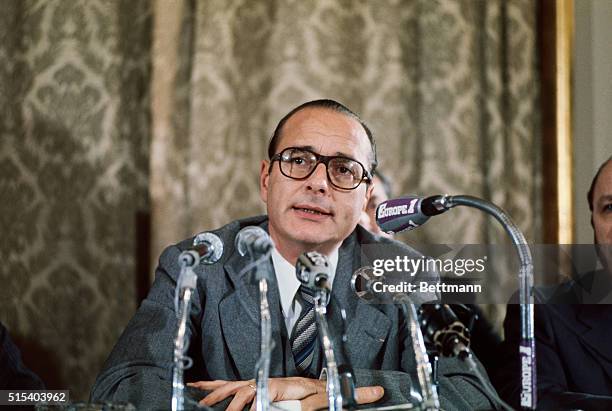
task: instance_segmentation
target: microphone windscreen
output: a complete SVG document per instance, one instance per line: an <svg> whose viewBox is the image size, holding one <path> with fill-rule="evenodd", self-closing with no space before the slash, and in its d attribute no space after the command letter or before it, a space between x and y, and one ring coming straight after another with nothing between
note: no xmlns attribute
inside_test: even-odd
<svg viewBox="0 0 612 411"><path fill-rule="evenodd" d="M329 278L330 265L327 257L320 253L315 251L309 251L311 252L306 252L300 255L296 263L296 277L300 282L309 288L313 289L317 287L316 281L319 281L324 275L325 279Z"/></svg>

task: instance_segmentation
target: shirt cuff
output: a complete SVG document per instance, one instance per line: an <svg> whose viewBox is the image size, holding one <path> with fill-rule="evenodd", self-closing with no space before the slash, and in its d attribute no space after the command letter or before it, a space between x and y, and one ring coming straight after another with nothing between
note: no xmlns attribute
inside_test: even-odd
<svg viewBox="0 0 612 411"><path fill-rule="evenodd" d="M281 409L288 411L301 411L301 402L298 400L285 400L283 401L273 402L272 405Z"/></svg>

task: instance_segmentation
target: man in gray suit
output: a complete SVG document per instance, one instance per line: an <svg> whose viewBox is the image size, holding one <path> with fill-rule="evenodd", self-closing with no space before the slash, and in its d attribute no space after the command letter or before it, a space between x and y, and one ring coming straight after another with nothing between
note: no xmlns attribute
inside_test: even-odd
<svg viewBox="0 0 612 411"><path fill-rule="evenodd" d="M269 233L275 245L271 259L277 281L270 285L269 296L272 315L272 337L275 345L272 353L270 391L272 400L294 400L301 409L314 409L326 406L325 385L317 379L325 364L316 339L296 353L296 343L310 308L295 277L295 261L303 252L315 250L328 256L333 269L332 299L327 309L331 329L341 327L340 306L347 311L347 354L357 374L357 384L364 387L358 391L359 403L377 402L384 395L383 401L396 402L408 397L415 363L406 321L397 306L369 304L359 299L349 288L351 274L361 266L363 244L384 244L402 254L418 257L417 253L400 243L372 235L357 224L371 193L371 179L376 163L375 146L371 132L357 115L341 104L330 100L316 100L295 108L279 122L269 146L269 160L262 162L260 173L261 198L267 205L267 215L233 222L215 231L224 243L224 253L219 263L197 267L198 282L188 323L189 354L195 362L185 376L194 392L208 392L201 403L239 410L253 401L255 368L259 353L259 314L258 287L241 272L248 262L234 250L234 239L239 229L251 225L260 226ZM147 298L127 327L106 363L92 390L92 400L130 401L142 409L168 408L170 404L172 355L172 341L175 330L174 292L179 270L176 257L192 243L190 239L166 249L161 256L154 283ZM475 375L454 360L443 360L439 369L441 402L444 409L488 409L493 406Z"/></svg>

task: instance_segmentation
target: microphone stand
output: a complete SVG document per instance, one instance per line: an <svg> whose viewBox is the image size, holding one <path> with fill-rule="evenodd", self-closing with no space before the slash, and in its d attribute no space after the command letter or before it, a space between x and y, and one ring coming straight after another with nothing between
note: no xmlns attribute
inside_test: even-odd
<svg viewBox="0 0 612 411"><path fill-rule="evenodd" d="M343 403L340 380L337 363L335 357L331 338L326 318L326 307L329 299L329 295L327 291L317 288L314 295L315 311L315 316L318 329L320 333L320 338L327 364L327 383L328 409L332 411L341 411Z"/></svg>
<svg viewBox="0 0 612 411"><path fill-rule="evenodd" d="M270 368L271 354L273 347L271 325L271 314L267 295L268 293L268 281L271 277L271 273L267 264L264 263L263 269L257 266L255 268L255 280L258 281L260 300L260 324L261 334L260 357L257 363L256 370L257 379L256 384L256 411L266 411L270 409L269 390L269 372ZM268 255L264 255L267 261Z"/></svg>
<svg viewBox="0 0 612 411"><path fill-rule="evenodd" d="M533 267L532 256L524 236L518 227L503 210L492 203L472 196L463 195L453 196L444 195L434 201L434 206L449 209L459 205L476 208L491 215L502 225L514 244L520 260L519 277L519 293L521 328L521 339L519 349L519 353L521 361L521 374L523 383L521 387L520 400L521 408L535 410L537 401L536 380L536 361L534 331L534 322Z"/></svg>
<svg viewBox="0 0 612 411"><path fill-rule="evenodd" d="M273 271L270 265L270 256L273 245L268 233L260 227L254 226L247 226L239 231L235 239L235 245L240 255L249 257L252 261L242 270L241 274L253 268L253 275L252 280L258 282L260 301L260 357L256 365L256 411L266 411L270 409L269 392L269 375L271 354L273 347L271 325L271 317L267 295L269 281L274 281Z"/></svg>
<svg viewBox="0 0 612 411"><path fill-rule="evenodd" d="M393 296L393 302L400 305L403 313L409 323L409 330L411 337L413 349L417 366L417 375L419 383L421 396L411 390L411 397L414 401L403 404L389 406L375 407L364 409L364 411L411 410L439 410L439 401L436 389L431 379L432 372L419 322L414 304L406 294L402 293L398 293ZM367 296L373 292L373 284L376 278L382 282L385 276L374 276L369 273L370 267L363 267L354 272L351 278L351 289L361 298L367 300ZM363 290L359 284L360 278L365 281Z"/></svg>
<svg viewBox="0 0 612 411"><path fill-rule="evenodd" d="M171 405L172 411L182 411L185 409L184 384L183 373L185 369L190 367L192 363L191 359L185 356L185 352L187 348L186 335L186 326L187 320L190 310L192 294L196 287L197 281L197 276L193 270L199 263L199 256L195 253L191 251L185 251L179 257L179 263L181 267L180 274L177 283L177 290L179 303L177 312L178 324L174 341L173 364L172 396Z"/></svg>
<svg viewBox="0 0 612 411"><path fill-rule="evenodd" d="M342 327L340 343L340 351L343 358L338 367L340 382L340 389L343 399L343 406L351 410L356 408L357 406L355 390L355 380L354 371L350 362L346 347L348 342L347 327L347 318L346 311L341 307L336 298L337 305L340 310L342 322Z"/></svg>
<svg viewBox="0 0 612 411"><path fill-rule="evenodd" d="M399 303L405 316L409 322L409 329L411 337L416 364L417 374L422 398L420 406L422 410L440 410L440 404L436 388L433 384L431 379L432 371L428 356L426 350L422 333L418 322L418 318L415 306L406 294L401 293L394 296L394 301Z"/></svg>
<svg viewBox="0 0 612 411"><path fill-rule="evenodd" d="M185 409L184 385L184 370L190 368L194 362L186 354L189 342L186 338L186 325L190 310L192 295L197 286L197 276L193 270L201 263L206 264L214 264L221 258L223 251L223 244L216 234L208 232L204 232L199 234L194 238L192 248L184 251L179 255L178 260L180 271L176 286L174 304L178 323L174 341L173 362L173 373L171 407L172 411L181 411ZM199 408L210 409L207 407L197 407Z"/></svg>
<svg viewBox="0 0 612 411"><path fill-rule="evenodd" d="M481 373L476 363L469 347L470 341L468 328L459 320L453 310L446 304L434 304L426 306L421 306L420 314L421 314L420 324L426 334L435 345L440 355L447 357L456 357L467 365L470 370L477 376L486 392L493 400L495 410L501 409L505 411L512 411L512 408L501 399L489 381Z"/></svg>

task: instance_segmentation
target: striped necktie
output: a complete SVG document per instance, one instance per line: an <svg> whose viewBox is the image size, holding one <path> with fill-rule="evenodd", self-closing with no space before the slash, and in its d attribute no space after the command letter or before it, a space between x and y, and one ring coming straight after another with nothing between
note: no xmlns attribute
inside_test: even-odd
<svg viewBox="0 0 612 411"><path fill-rule="evenodd" d="M307 375L313 358L314 348L317 335L317 329L315 321L313 291L301 284L296 295L296 299L300 297L302 308L300 316L293 329L290 341L295 364L299 374L303 376Z"/></svg>

